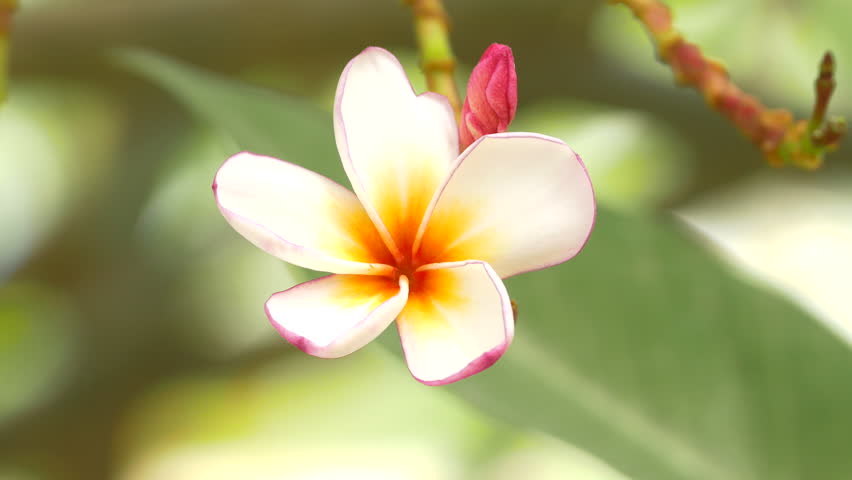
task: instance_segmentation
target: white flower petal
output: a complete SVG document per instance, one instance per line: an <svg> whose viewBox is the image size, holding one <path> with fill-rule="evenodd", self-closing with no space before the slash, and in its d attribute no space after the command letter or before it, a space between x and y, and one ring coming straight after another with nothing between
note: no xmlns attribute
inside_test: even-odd
<svg viewBox="0 0 852 480"><path fill-rule="evenodd" d="M337 91L334 114L335 136L344 167L356 193L361 200L391 250L399 257L409 255L416 231L435 190L443 179L451 163L458 156L458 134L453 111L445 97L434 93L415 95L402 67L394 56L381 48L370 47L350 61L341 76Z"/></svg>
<svg viewBox="0 0 852 480"><path fill-rule="evenodd" d="M415 274L407 305L396 321L409 370L416 379L428 385L439 385L454 382L479 372L495 363L510 345L514 332L514 321L511 304L502 281L488 264L479 260L422 266Z"/></svg>
<svg viewBox="0 0 852 480"><path fill-rule="evenodd" d="M325 358L338 358L359 349L378 336L397 316L403 308L408 297L408 279L401 275L398 283L389 277L358 275L331 275L301 284L271 296L266 305L267 316L278 331L290 342L308 354Z"/></svg>
<svg viewBox="0 0 852 480"><path fill-rule="evenodd" d="M420 239L417 259L422 263L459 261L472 258L484 261L491 265L501 278L554 265L570 259L582 249L591 232L595 216L595 203L593 189L585 167L578 155L558 139L530 133L502 133L483 137L469 147L457 161L432 203L420 231Z"/></svg>
<svg viewBox="0 0 852 480"><path fill-rule="evenodd" d="M226 219L236 230L253 243L267 252L296 265L317 270L338 273L383 274L390 272L393 260L357 198L351 191L328 179L298 166L272 158L244 152L229 158L217 172L213 186L219 208Z"/></svg>

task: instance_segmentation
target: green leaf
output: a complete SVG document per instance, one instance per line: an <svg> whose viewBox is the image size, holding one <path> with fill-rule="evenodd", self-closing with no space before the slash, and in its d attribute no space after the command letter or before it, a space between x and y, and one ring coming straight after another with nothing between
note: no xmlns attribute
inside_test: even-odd
<svg viewBox="0 0 852 480"><path fill-rule="evenodd" d="M199 128L186 135L173 151L166 153L166 163L171 166L157 183L138 223L137 236L148 260L171 272L175 285L163 300L172 301L179 306L181 321L170 325L170 334L186 348L203 357L220 359L239 355L270 342L280 343L280 336L270 327L262 308L271 291L286 289L304 280L304 275L299 268L273 259L260 249L252 248L223 219L210 193L210 181L228 153L222 149L221 135L208 128Z"/></svg>
<svg viewBox="0 0 852 480"><path fill-rule="evenodd" d="M437 390L424 392L386 352L375 350L330 362L303 355L272 359L259 358L224 372L211 371L206 376L173 380L154 389L135 410L124 430L131 459L128 478L189 478L196 479L229 478L250 479L273 478L388 478L412 480L472 478L458 471L472 469L481 446L498 438L516 440L519 436L509 428L494 426L459 400ZM411 415L423 411L431 412L434 416Z"/></svg>
<svg viewBox="0 0 852 480"><path fill-rule="evenodd" d="M73 332L75 313L62 294L35 284L11 282L2 285L0 289L0 384L7 387L0 389L0 427L15 420L17 415L36 409L49 402L73 380L79 361L79 339Z"/></svg>
<svg viewBox="0 0 852 480"><path fill-rule="evenodd" d="M345 180L334 141L332 120L329 114L305 100L284 96L269 90L220 77L180 63L155 53L130 49L116 51L114 57L119 64L147 78L167 90L197 115L229 136L234 145L229 149L231 154L244 150L283 159L316 171L337 181Z"/></svg>
<svg viewBox="0 0 852 480"><path fill-rule="evenodd" d="M852 425L852 353L845 344L787 300L741 279L695 242L668 223L651 218L622 216L601 210L596 230L583 254L562 266L508 280L508 290L521 308L515 343L494 368L446 388L496 417L521 426L539 429L584 448L637 480L852 479L852 457L847 452ZM205 119L227 130L239 142L252 141L268 145L269 152L283 152L294 140L267 125L277 117L295 119L300 112L310 119L316 112L306 107L299 111L283 99L147 55L134 54L134 65L178 95ZM393 333L381 339L399 352ZM300 135L308 136L309 123L304 122Z"/></svg>
<svg viewBox="0 0 852 480"><path fill-rule="evenodd" d="M469 405L439 389L428 389L413 381L405 369L400 369L398 361L382 349L368 349L331 362L298 353L281 358L251 357L225 370L207 370L204 376L180 377L156 386L135 404L120 430L121 457L126 459L121 479L182 478L197 480L237 478L241 480L278 479L359 479L432 480L441 479L495 480L536 479L627 480L587 454L547 436L518 431L492 422ZM429 411L429 415L411 414Z"/></svg>
<svg viewBox="0 0 852 480"><path fill-rule="evenodd" d="M23 83L15 88L15 93L0 109L0 225L4 226L0 239L0 282L18 268L55 230L67 215L86 203L96 191L110 172L110 159L114 158L115 139L123 126L122 119L110 95L91 87L53 81ZM98 136L88 136L83 133L100 132Z"/></svg>
<svg viewBox="0 0 852 480"><path fill-rule="evenodd" d="M448 388L486 411L511 423L538 428L584 448L637 479L844 479L852 477L852 458L848 454L848 440L852 425L852 354L846 345L785 299L743 281L671 225L646 218L625 217L601 211L595 232L582 255L561 266L507 280L507 289L520 308L515 341L503 359L489 370Z"/></svg>

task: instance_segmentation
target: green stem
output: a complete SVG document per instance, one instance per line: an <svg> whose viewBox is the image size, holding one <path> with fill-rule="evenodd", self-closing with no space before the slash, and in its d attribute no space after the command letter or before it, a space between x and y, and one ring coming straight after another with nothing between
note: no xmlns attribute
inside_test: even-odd
<svg viewBox="0 0 852 480"><path fill-rule="evenodd" d="M461 103L460 98L453 74L456 63L452 50L449 35L449 19L441 0L406 0L413 10L417 41L421 56L422 68L426 77L428 89L445 96L449 101L457 116L461 116Z"/></svg>
<svg viewBox="0 0 852 480"><path fill-rule="evenodd" d="M0 103L5 101L7 89L8 68L9 58L9 29L11 17L13 12L17 7L17 0L0 0Z"/></svg>

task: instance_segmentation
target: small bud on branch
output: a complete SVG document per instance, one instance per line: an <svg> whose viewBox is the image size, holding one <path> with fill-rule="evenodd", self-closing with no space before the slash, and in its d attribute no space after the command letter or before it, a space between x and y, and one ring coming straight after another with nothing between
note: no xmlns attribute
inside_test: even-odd
<svg viewBox="0 0 852 480"><path fill-rule="evenodd" d="M768 162L774 166L792 165L806 169L816 169L822 164L825 153L836 150L845 132L845 122L842 118L824 121L830 98L835 87L834 73L835 67L834 59L830 52L823 57L816 86L816 101L811 120L795 120L790 110L769 109L753 96L744 92L732 82L725 68L719 63L705 57L698 46L687 42L673 26L671 11L665 4L657 0L608 0L614 4L624 4L646 28L656 43L660 59L671 67L679 84L694 88L702 94L709 105L728 119L761 150Z"/></svg>
<svg viewBox="0 0 852 480"><path fill-rule="evenodd" d="M814 129L822 124L827 110L828 104L836 86L836 83L834 78L835 64L834 58L831 52L826 52L822 60L820 67L820 72L816 82L816 88L817 98L811 118L811 122L815 124Z"/></svg>
<svg viewBox="0 0 852 480"><path fill-rule="evenodd" d="M509 46L494 43L487 49L471 73L459 125L460 150L464 150L477 139L484 135L505 132L515 115L517 107L517 78L513 54Z"/></svg>

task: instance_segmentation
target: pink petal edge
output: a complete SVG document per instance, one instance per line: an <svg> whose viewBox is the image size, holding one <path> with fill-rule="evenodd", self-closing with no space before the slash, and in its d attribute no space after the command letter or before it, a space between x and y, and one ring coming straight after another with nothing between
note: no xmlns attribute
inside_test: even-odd
<svg viewBox="0 0 852 480"><path fill-rule="evenodd" d="M510 301L504 301L502 310L505 338L503 342L479 356L458 372L444 379L427 381L421 379L414 374L409 366L409 371L414 378L421 383L428 386L439 386L453 383L479 373L495 364L499 360L509 347L514 337L514 315ZM471 260L467 261L425 265L420 267L416 271L444 268L455 268L473 264L482 265L495 288L500 294L501 299L510 300L504 285L492 268L485 262ZM401 342L403 354L406 355L404 344ZM397 324L397 332L399 335L399 324Z"/></svg>
<svg viewBox="0 0 852 480"><path fill-rule="evenodd" d="M424 381L412 374L414 378L423 384L429 386L440 386L450 384L474 375L483 371L496 363L508 349L509 343L506 342L483 354L467 365L464 369L453 375L444 379L433 381Z"/></svg>
<svg viewBox="0 0 852 480"><path fill-rule="evenodd" d="M342 259L318 252L306 246L295 244L283 238L265 226L243 215L234 212L221 204L219 200L218 187L218 181L219 171L229 162L238 157L246 154L258 157L262 157L271 159L288 164L311 173L320 177L324 180L348 190L337 182L299 165L273 157L255 154L248 151L241 151L231 156L217 169L212 186L215 201L220 212L225 218L232 217L237 218L247 223L252 224L268 232L270 236L278 240L288 248L296 252L310 252L311 255L318 258L329 259L339 262L343 265L365 265L370 266L371 274L378 275L392 272L395 268L385 264L357 262L349 260Z"/></svg>
<svg viewBox="0 0 852 480"><path fill-rule="evenodd" d="M324 357L320 355L323 350L327 349L334 344L334 341L328 345L324 346L320 346L314 343L309 339L287 329L274 320L268 306L269 301L277 294L292 291L327 278L332 275L328 275L304 282L298 284L283 291L272 293L264 305L264 310L268 320L283 338L303 352L319 358L332 358L330 357ZM364 324L386 304L400 293L396 293L398 294L379 305L366 316L352 327L350 330L356 330Z"/></svg>

